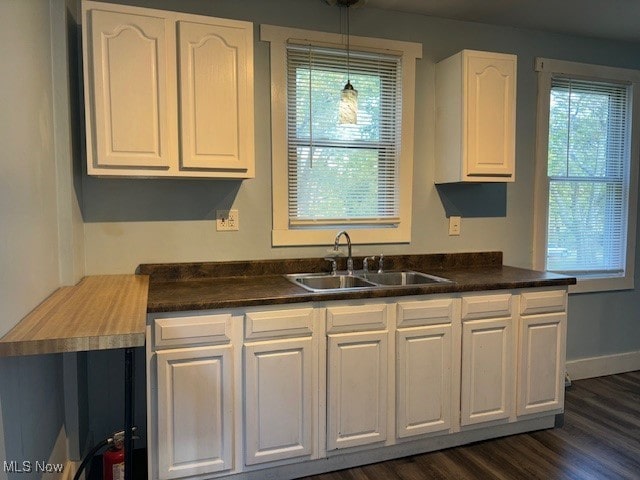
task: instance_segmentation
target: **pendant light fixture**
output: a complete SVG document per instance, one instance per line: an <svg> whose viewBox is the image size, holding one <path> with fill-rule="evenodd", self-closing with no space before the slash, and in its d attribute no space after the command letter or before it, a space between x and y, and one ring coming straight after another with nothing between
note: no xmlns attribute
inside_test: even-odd
<svg viewBox="0 0 640 480"><path fill-rule="evenodd" d="M341 92L339 108L339 124L357 124L358 102L358 92L352 85L350 81L350 35L349 8L357 3L362 3L358 0L337 0L337 4L342 8L346 8L347 38L347 82Z"/></svg>

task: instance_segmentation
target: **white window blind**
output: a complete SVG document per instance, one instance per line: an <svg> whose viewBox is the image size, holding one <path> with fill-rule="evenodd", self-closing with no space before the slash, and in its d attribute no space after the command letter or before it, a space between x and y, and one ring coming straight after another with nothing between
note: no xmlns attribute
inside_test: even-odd
<svg viewBox="0 0 640 480"><path fill-rule="evenodd" d="M547 171L549 195L546 264L547 270L583 275L619 275L624 273L625 263L628 208L630 147L630 86L559 77L552 79L550 98L549 134Z"/></svg>
<svg viewBox="0 0 640 480"><path fill-rule="evenodd" d="M311 45L287 44L287 93L288 198L289 225L295 228L307 228L317 225L393 225L399 222L398 168L401 134L402 77L400 56L356 51L350 51L350 81L358 92L358 121L356 125L338 124L340 93L347 81L346 50Z"/></svg>

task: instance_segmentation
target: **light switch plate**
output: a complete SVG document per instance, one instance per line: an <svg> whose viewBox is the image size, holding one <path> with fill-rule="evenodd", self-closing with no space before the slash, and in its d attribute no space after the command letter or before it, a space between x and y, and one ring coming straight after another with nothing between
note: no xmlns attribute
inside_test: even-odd
<svg viewBox="0 0 640 480"><path fill-rule="evenodd" d="M239 217L238 210L216 210L216 231L235 231L239 230Z"/></svg>
<svg viewBox="0 0 640 480"><path fill-rule="evenodd" d="M459 216L450 216L449 219L449 235L452 236L458 236L460 235L461 227L461 217Z"/></svg>

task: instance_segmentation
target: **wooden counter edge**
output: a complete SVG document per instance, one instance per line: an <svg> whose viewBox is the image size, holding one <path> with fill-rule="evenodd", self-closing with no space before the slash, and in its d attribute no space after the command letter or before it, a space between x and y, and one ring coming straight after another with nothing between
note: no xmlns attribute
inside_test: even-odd
<svg viewBox="0 0 640 480"><path fill-rule="evenodd" d="M111 349L144 346L149 277L145 275L101 275L84 277L76 286L61 287L56 290L25 317L0 340L0 357L59 353Z"/></svg>

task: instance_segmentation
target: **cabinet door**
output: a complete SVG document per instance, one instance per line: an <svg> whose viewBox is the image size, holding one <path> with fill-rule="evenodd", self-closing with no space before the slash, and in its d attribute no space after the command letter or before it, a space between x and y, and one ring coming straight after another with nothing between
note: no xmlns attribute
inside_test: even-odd
<svg viewBox="0 0 640 480"><path fill-rule="evenodd" d="M406 329L397 331L397 434L400 438L435 432L446 432L451 428L452 384L452 324L445 324Z"/></svg>
<svg viewBox="0 0 640 480"><path fill-rule="evenodd" d="M469 52L466 56L466 106L467 110L466 139L466 174L470 176L502 176L509 177L514 175L515 141L515 87L516 83L515 58L511 56Z"/></svg>
<svg viewBox="0 0 640 480"><path fill-rule="evenodd" d="M228 470L232 468L233 406L232 363L232 347L228 345L216 347L188 348L157 353L158 401L158 455L160 479L169 479Z"/></svg>
<svg viewBox="0 0 640 480"><path fill-rule="evenodd" d="M507 318L467 321L463 322L462 331L461 400L461 426L496 420L507 419L512 412L512 395L515 382L513 366L513 349L512 318Z"/></svg>
<svg viewBox="0 0 640 480"><path fill-rule="evenodd" d="M246 464L250 465L277 460L307 456L312 452L312 338L308 338L259 342L245 345L245 404Z"/></svg>
<svg viewBox="0 0 640 480"><path fill-rule="evenodd" d="M554 314L522 316L519 338L520 353L518 379L517 415L524 415L561 409L564 401L564 373L566 313L556 313Z"/></svg>
<svg viewBox="0 0 640 480"><path fill-rule="evenodd" d="M327 449L331 450L386 441L387 405L387 341L388 333L384 331L328 335L328 420Z"/></svg>
<svg viewBox="0 0 640 480"><path fill-rule="evenodd" d="M254 153L253 106L253 32L251 23L216 19L210 19L207 24L178 21L180 94L181 170L219 170L229 177L242 177L253 176Z"/></svg>
<svg viewBox="0 0 640 480"><path fill-rule="evenodd" d="M170 77L168 54L173 56L172 47L174 41L169 24L165 19L150 15L111 12L97 9L88 12L89 32L85 37L88 47L89 58L85 57L86 66L85 75L86 98L88 103L87 124L88 174L110 174L116 171L136 174L136 170L167 170L177 157L176 142L170 136L175 134L175 113L171 116L176 100L175 82Z"/></svg>

